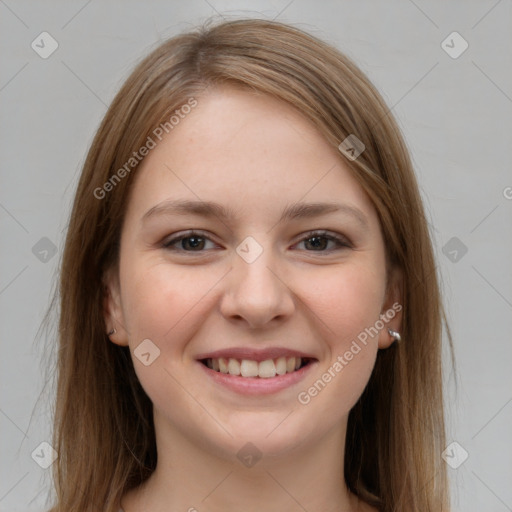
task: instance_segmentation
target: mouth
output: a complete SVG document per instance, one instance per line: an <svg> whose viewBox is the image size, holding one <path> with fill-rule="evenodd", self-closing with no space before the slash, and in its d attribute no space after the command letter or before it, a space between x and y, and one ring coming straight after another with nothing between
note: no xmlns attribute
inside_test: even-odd
<svg viewBox="0 0 512 512"><path fill-rule="evenodd" d="M280 376L297 372L316 361L316 359L308 357L288 357L282 356L276 358L259 361L248 359L229 358L225 357L209 358L200 359L199 362L212 371L228 375L254 379L269 379L276 378Z"/></svg>

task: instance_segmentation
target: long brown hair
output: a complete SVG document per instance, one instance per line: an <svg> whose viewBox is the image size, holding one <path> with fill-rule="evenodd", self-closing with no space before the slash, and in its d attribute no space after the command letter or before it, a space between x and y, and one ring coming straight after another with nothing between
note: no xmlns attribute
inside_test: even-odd
<svg viewBox="0 0 512 512"><path fill-rule="evenodd" d="M374 203L380 218L389 261L404 272L402 342L379 352L371 380L349 416L345 460L345 479L351 491L383 512L439 512L449 510L446 471L440 455L445 446L441 361L442 322L444 318L431 240L412 164L400 131L383 99L355 64L333 47L289 25L261 20L235 20L201 28L165 41L138 64L112 102L91 145L80 178L69 223L60 276L60 310L58 368L53 446L60 456L54 466L55 503L51 512L117 511L122 494L144 482L156 467L156 449L151 402L135 376L128 348L112 344L107 336L103 310L105 273L117 265L120 231L137 165L112 182L112 178L146 142L156 128L193 97L200 102L203 89L227 82L264 93L293 105L316 126L334 148L349 135L356 135L366 148L356 160L346 158L346 164Z"/></svg>

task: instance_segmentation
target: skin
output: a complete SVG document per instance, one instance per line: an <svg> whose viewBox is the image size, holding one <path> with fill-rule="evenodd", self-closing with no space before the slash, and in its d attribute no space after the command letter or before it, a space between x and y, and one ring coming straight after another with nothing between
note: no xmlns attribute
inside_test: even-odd
<svg viewBox="0 0 512 512"><path fill-rule="evenodd" d="M119 265L107 275L106 326L118 330L110 338L113 343L130 346L137 376L153 403L159 465L146 483L122 497L124 512L183 510L216 511L371 511L342 485L347 415L367 385L379 349L385 349L393 342L386 327L400 331L401 313L397 313L360 351L306 406L298 402L297 393L308 389L351 345L357 336L400 300L400 272L393 270L386 279L385 247L377 214L367 195L349 171L340 153L328 144L314 126L291 107L267 96L229 87L212 89L198 99L198 106L149 153L138 170L123 224ZM255 348L286 347L312 354L318 361L303 381L272 395L246 397L213 383L195 359L200 353L239 346ZM232 218L156 213L143 222L146 212L165 201L176 199L214 201L235 211ZM358 209L366 220L366 227L345 211L277 223L285 207L298 201L343 203ZM235 250L248 235L254 238L264 251L253 263L247 263ZM147 338L160 349L160 355L146 367L132 352ZM249 441L264 455L252 468L245 467L235 455ZM191 249L190 238L166 248L162 243L191 229L203 231L199 251ZM345 238L342 246L321 237L318 250L311 239L311 230L325 230Z"/></svg>

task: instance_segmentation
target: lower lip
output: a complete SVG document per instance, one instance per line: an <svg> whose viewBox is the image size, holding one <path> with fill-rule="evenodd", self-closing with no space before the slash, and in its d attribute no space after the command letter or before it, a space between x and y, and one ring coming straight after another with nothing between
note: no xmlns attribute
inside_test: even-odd
<svg viewBox="0 0 512 512"><path fill-rule="evenodd" d="M246 395L265 395L275 393L298 383L311 371L312 367L316 365L317 361L311 362L300 369L290 373L269 378L251 377L244 377L221 373L209 368L199 361L197 362L212 380L238 393Z"/></svg>

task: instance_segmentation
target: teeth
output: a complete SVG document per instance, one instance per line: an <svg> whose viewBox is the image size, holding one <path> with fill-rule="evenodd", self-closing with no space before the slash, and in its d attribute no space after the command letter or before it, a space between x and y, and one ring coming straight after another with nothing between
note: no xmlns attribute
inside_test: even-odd
<svg viewBox="0 0 512 512"><path fill-rule="evenodd" d="M286 373L287 369L286 357L281 357L276 360L275 364L276 372L278 375L282 375Z"/></svg>
<svg viewBox="0 0 512 512"><path fill-rule="evenodd" d="M242 360L240 367L241 367L241 375L244 377L257 377L259 368L258 362L249 360Z"/></svg>
<svg viewBox="0 0 512 512"><path fill-rule="evenodd" d="M228 372L228 362L227 360L223 358L219 358L219 368L220 372L227 374Z"/></svg>
<svg viewBox="0 0 512 512"><path fill-rule="evenodd" d="M241 366L239 362L235 359L230 358L229 360L228 367L228 372L232 375L240 375L241 371Z"/></svg>
<svg viewBox="0 0 512 512"><path fill-rule="evenodd" d="M271 378L277 375L283 375L298 370L302 364L302 358L298 357L279 357L274 360L270 359L260 362L244 359L240 361L233 358L227 358L207 359L206 364L208 368L226 374L245 377L250 377Z"/></svg>
<svg viewBox="0 0 512 512"><path fill-rule="evenodd" d="M268 359L270 360L266 360L259 363L259 377L263 378L267 378L274 377L276 374L276 369L273 359Z"/></svg>

